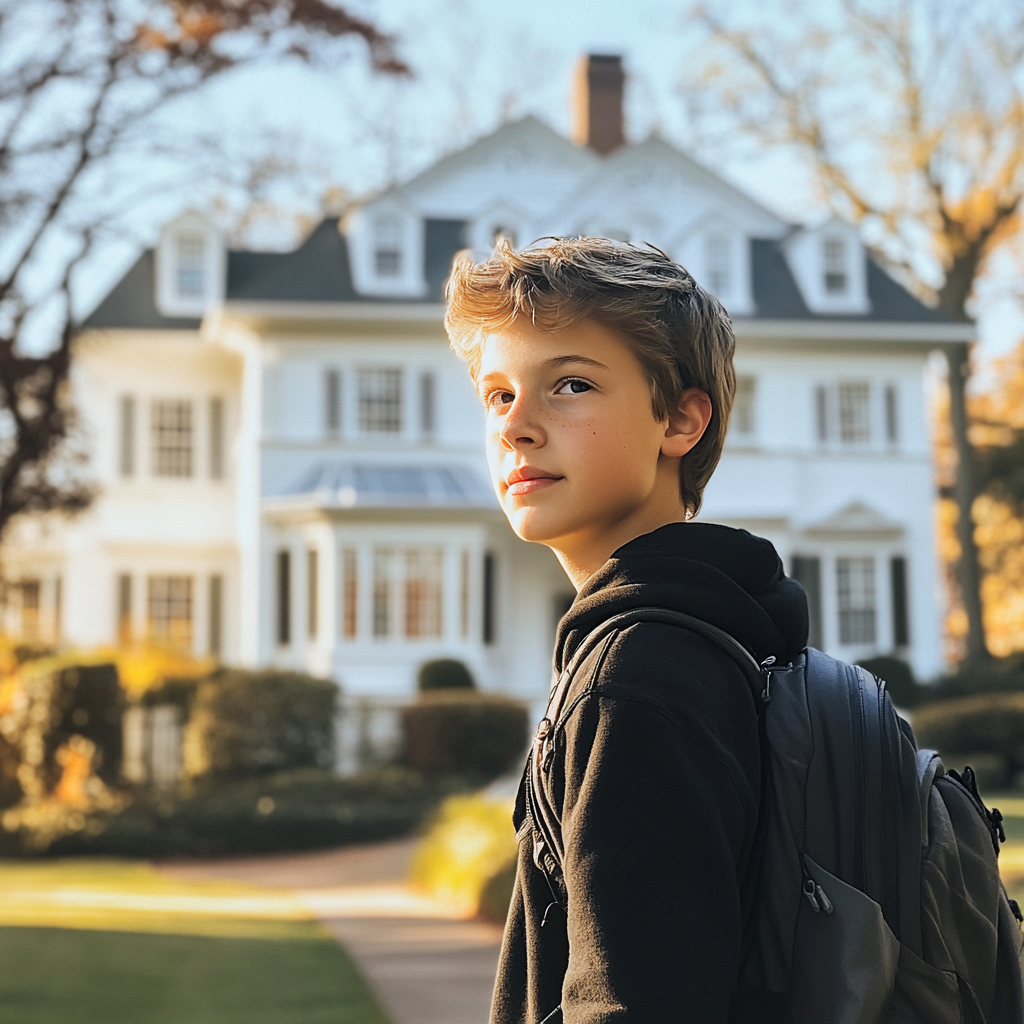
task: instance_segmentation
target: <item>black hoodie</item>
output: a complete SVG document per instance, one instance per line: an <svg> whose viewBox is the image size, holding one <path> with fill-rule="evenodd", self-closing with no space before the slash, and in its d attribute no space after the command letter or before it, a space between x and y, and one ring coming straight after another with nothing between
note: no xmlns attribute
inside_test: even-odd
<svg viewBox="0 0 1024 1024"><path fill-rule="evenodd" d="M770 1008L736 998L743 927L751 907L750 863L760 794L760 758L757 715L749 684L735 662L712 642L677 626L643 621L619 632L601 658L574 676L555 732L554 757L541 782L561 824L564 890L551 885L534 862L535 832L521 792L514 817L520 845L517 878L502 948L491 1024L667 1024L772 1019ZM555 667L559 672L585 637L606 619L630 608L654 606L684 611L728 631L760 660L774 654L784 665L807 644L807 601L800 586L786 577L772 543L743 531L710 524L672 524L627 543L589 580L560 625L556 642Z"/></svg>

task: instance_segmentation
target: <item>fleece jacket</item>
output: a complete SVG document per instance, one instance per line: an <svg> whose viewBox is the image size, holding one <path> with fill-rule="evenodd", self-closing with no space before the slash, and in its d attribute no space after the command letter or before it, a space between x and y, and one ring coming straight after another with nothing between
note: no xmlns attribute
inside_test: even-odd
<svg viewBox="0 0 1024 1024"><path fill-rule="evenodd" d="M491 1016L491 1024L711 1024L772 1019L773 1008L739 986L742 938L756 886L750 884L761 788L758 716L751 686L734 660L709 640L675 625L641 621L618 632L597 661L587 660L571 682L541 778L545 798L560 822L561 873L544 872L538 832L521 788L515 814L519 853L515 886L503 942ZM772 655L785 665L807 644L807 599L798 584L787 577L772 544L745 531L704 523L677 523L638 538L620 548L586 584L559 626L554 659L557 675L582 641L608 618L632 608L653 606L686 612L729 632L760 661Z"/></svg>

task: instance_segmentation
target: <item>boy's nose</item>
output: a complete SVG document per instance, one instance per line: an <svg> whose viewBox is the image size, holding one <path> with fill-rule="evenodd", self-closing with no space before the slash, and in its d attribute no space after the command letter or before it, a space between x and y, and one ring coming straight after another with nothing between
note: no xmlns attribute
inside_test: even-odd
<svg viewBox="0 0 1024 1024"><path fill-rule="evenodd" d="M516 401L506 416L500 432L500 436L503 446L508 450L515 450L526 447L533 448L543 443L543 433L539 426L530 414L528 409Z"/></svg>

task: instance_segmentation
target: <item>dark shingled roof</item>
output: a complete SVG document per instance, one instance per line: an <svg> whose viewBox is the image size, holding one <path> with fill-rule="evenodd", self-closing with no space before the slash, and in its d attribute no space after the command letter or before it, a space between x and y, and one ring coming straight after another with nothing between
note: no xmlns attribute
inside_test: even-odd
<svg viewBox="0 0 1024 1024"><path fill-rule="evenodd" d="M272 252L229 251L227 259L226 298L230 300L314 302L353 302L382 301L378 296L361 295L354 289L347 240L339 231L337 217L323 220L296 250L284 253ZM155 260L153 250L148 250L81 325L85 329L129 327L136 328L198 329L200 319L163 317L155 305ZM443 300L443 288L454 254L464 247L466 221L426 219L424 237L424 270L428 287L427 296L384 300L401 303Z"/></svg>
<svg viewBox="0 0 1024 1024"><path fill-rule="evenodd" d="M867 257L867 286L870 308L867 314L815 314L807 306L778 241L754 238L751 242L751 271L756 317L770 319L856 320L894 322L949 322L944 314L923 304L880 268L871 258Z"/></svg>
<svg viewBox="0 0 1024 1024"><path fill-rule="evenodd" d="M169 329L197 330L201 322L198 318L168 317L160 313L156 305L155 278L155 255L153 250L146 250L81 325L83 329L104 328Z"/></svg>
<svg viewBox="0 0 1024 1024"><path fill-rule="evenodd" d="M347 239L339 232L337 218L323 220L296 250L286 253L236 251L228 252L227 300L315 302L353 302L382 301L380 297L359 295L353 285ZM774 319L860 320L894 322L948 322L943 313L922 304L869 258L867 265L867 285L871 308L867 314L814 314L806 305L778 241L754 238L751 242L751 266L756 318ZM197 329L200 322L194 318L172 318L161 315L155 305L155 263L153 251L146 251L83 324L83 328L140 328ZM465 220L426 219L424 227L424 272L428 287L427 296L382 300L402 303L443 300L443 288L454 254L465 246Z"/></svg>

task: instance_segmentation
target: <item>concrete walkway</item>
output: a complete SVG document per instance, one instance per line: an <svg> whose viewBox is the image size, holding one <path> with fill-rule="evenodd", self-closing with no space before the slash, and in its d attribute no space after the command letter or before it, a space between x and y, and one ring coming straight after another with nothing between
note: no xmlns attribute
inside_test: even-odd
<svg viewBox="0 0 1024 1024"><path fill-rule="evenodd" d="M412 890L406 881L415 840L400 841L318 852L160 865L163 871L183 879L230 879L291 890L339 939L354 958L396 1024L486 1024L501 938L499 927L460 919L448 908Z"/></svg>

